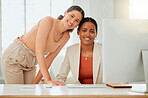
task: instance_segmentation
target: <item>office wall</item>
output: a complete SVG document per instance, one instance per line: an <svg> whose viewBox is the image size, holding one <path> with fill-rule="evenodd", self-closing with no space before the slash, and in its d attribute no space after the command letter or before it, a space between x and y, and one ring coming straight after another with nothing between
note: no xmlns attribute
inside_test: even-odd
<svg viewBox="0 0 148 98"><path fill-rule="evenodd" d="M129 18L129 0L114 0L113 4L114 6L113 11L114 9L114 18Z"/></svg>

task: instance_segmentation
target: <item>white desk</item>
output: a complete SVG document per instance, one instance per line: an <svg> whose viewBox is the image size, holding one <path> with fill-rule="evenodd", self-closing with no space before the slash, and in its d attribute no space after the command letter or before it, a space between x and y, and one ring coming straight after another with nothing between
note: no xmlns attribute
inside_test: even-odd
<svg viewBox="0 0 148 98"><path fill-rule="evenodd" d="M36 84L34 89L22 89L22 86L24 85L12 84L0 84L0 97L11 98L17 98L15 97L23 98L27 97L36 98L42 98L40 97L49 98L49 97L56 98L61 98L78 97L93 98L115 98L113 97L120 98L125 98L129 97L134 98L148 98L148 93L141 93L131 92L131 89L114 89L109 87L101 88L68 88L65 86L62 87L58 86L54 86L51 88L46 88L41 84L37 85ZM141 84L132 84L133 88L140 85L141 87Z"/></svg>

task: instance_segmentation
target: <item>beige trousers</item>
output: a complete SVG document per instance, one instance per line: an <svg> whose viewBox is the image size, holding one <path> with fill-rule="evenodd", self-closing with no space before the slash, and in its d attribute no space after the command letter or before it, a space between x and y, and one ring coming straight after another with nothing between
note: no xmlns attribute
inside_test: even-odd
<svg viewBox="0 0 148 98"><path fill-rule="evenodd" d="M1 67L3 76L6 84L30 84L34 81L36 73L36 67L37 61L35 53L33 52L28 48L17 38L18 39L15 39L13 43L9 45L7 49L4 52L1 59Z"/></svg>

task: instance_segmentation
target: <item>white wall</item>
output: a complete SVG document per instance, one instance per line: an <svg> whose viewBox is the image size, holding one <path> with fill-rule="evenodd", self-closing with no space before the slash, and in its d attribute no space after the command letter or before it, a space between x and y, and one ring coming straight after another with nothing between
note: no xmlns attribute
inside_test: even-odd
<svg viewBox="0 0 148 98"><path fill-rule="evenodd" d="M113 4L114 6L114 18L129 18L129 0L114 0Z"/></svg>

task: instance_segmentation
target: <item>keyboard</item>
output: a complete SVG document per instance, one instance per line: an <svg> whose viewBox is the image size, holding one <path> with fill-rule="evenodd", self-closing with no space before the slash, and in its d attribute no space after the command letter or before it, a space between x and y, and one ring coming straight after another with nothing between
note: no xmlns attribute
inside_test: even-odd
<svg viewBox="0 0 148 98"><path fill-rule="evenodd" d="M66 86L69 88L103 88L107 86L104 84L67 84Z"/></svg>
<svg viewBox="0 0 148 98"><path fill-rule="evenodd" d="M36 87L36 85L30 84L24 84L26 85L22 85L21 88L22 89L35 89Z"/></svg>

